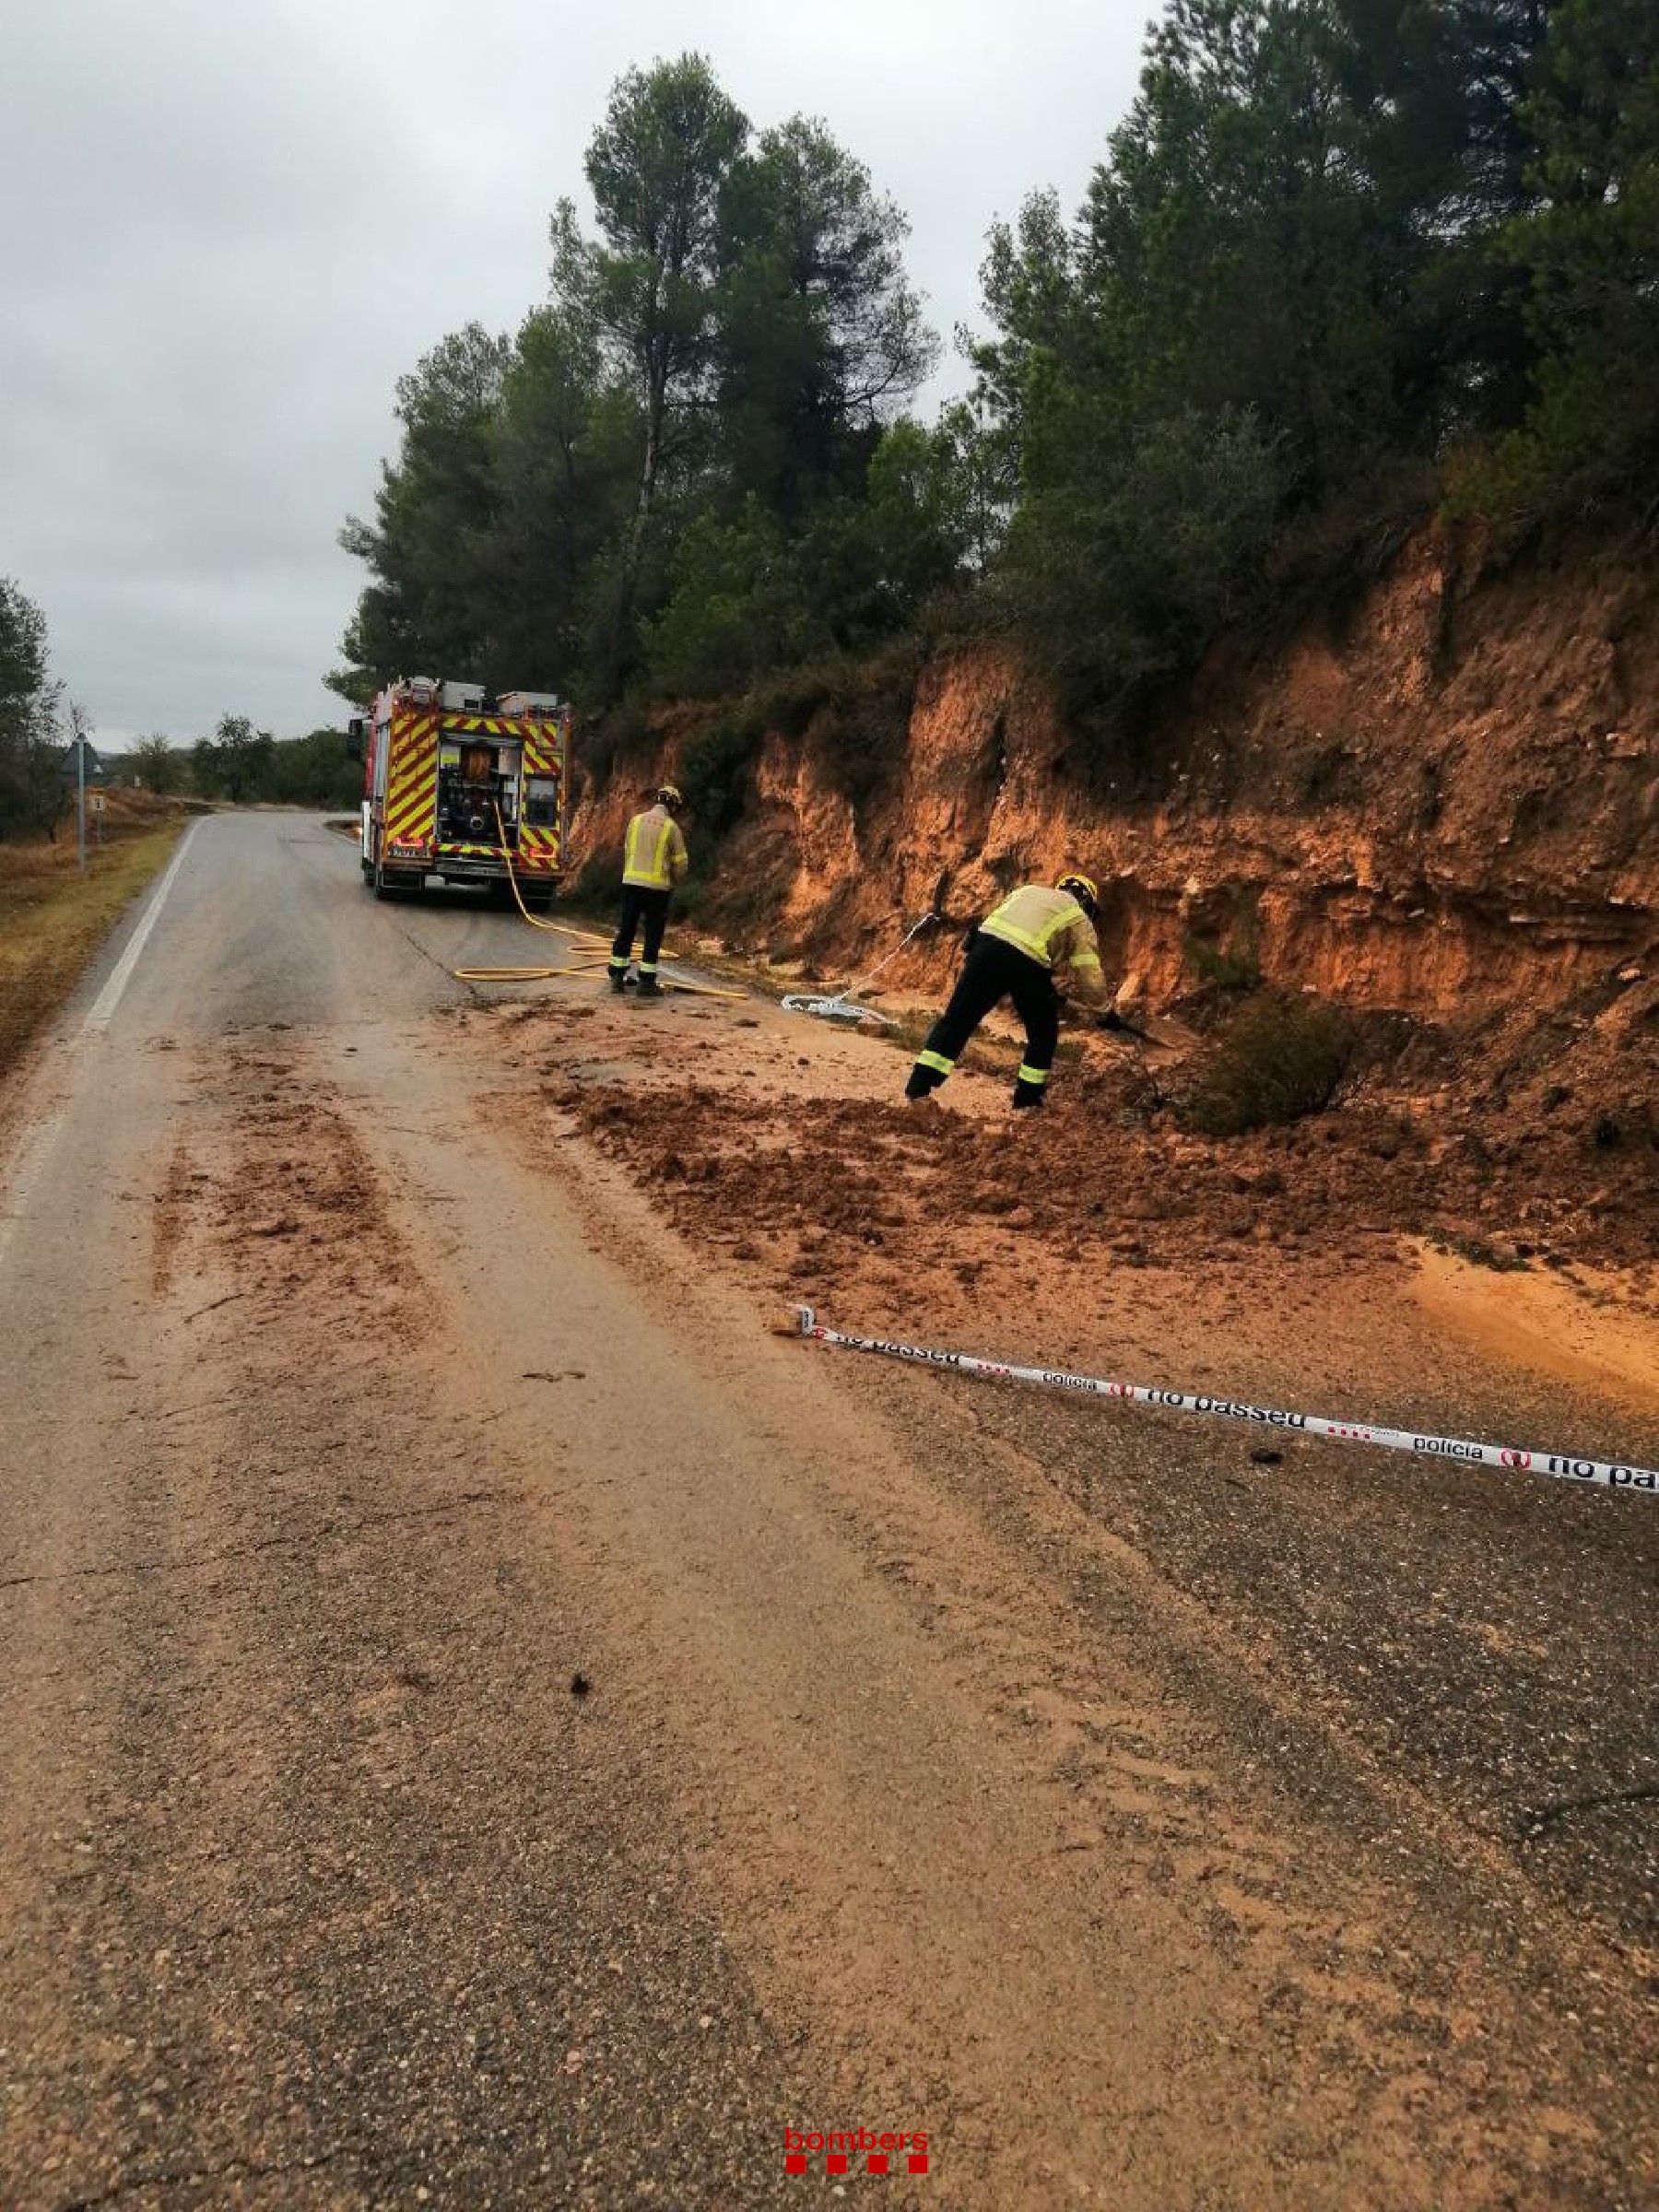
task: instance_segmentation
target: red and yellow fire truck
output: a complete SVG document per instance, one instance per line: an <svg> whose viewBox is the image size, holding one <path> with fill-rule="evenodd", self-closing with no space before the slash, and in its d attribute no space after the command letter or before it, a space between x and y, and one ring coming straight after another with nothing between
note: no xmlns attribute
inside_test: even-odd
<svg viewBox="0 0 1659 2212"><path fill-rule="evenodd" d="M507 898L514 877L526 906L549 903L564 866L571 736L571 711L550 695L521 691L491 697L475 686L424 678L399 679L376 697L370 713L351 725L353 741L362 743L361 866L377 897L400 889L418 891L428 876L496 885Z"/></svg>

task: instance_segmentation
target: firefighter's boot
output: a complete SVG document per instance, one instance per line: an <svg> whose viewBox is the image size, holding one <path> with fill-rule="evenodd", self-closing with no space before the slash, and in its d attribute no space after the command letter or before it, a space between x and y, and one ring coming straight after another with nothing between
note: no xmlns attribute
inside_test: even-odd
<svg viewBox="0 0 1659 2212"><path fill-rule="evenodd" d="M660 999L665 995L663 986L655 974L641 971L638 985L638 994L641 999Z"/></svg>
<svg viewBox="0 0 1659 2212"><path fill-rule="evenodd" d="M613 960L608 967L608 977L611 991L617 994L624 994L628 981L627 962L619 964Z"/></svg>
<svg viewBox="0 0 1659 2212"><path fill-rule="evenodd" d="M1012 1093L1012 1104L1017 1111L1041 1108L1044 1102L1048 1070L1021 1065Z"/></svg>

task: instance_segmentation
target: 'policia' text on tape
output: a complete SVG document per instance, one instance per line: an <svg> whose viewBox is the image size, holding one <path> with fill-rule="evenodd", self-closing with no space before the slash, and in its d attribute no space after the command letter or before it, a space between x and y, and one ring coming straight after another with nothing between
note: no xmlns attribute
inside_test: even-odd
<svg viewBox="0 0 1659 2212"><path fill-rule="evenodd" d="M1585 1486L1659 1495L1659 1470L1551 1453L1488 1444L1264 1407L1238 1400L983 1359L970 1355L842 1333L819 1323L811 1306L794 1307L801 1337L843 1349L873 1353L966 1374L1027 1382L1067 1392L1227 1418L1270 1429L1406 1452L1446 1461L1530 1472Z"/></svg>

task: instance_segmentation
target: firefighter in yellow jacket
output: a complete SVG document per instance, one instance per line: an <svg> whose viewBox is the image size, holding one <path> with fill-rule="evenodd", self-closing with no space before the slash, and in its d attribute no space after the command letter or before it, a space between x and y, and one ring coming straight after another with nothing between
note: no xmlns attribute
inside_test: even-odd
<svg viewBox="0 0 1659 2212"><path fill-rule="evenodd" d="M1104 999L1104 982L1094 924L1098 902L1097 886L1086 876L1067 872L1052 887L1033 883L1017 888L970 933L966 960L951 997L913 1066L905 1090L908 1100L924 1099L945 1081L974 1030L1002 998L1010 998L1026 1031L1026 1050L1014 1087L1013 1106L1022 1109L1041 1106L1057 1046L1060 997L1055 986L1055 970L1065 969L1071 993L1086 1004L1098 1006Z"/></svg>
<svg viewBox="0 0 1659 2212"><path fill-rule="evenodd" d="M625 990L636 932L643 924L643 938L639 971L639 987L641 997L662 996L657 966L673 888L684 880L689 864L685 840L673 815L685 805L681 792L673 783L665 783L656 790L653 805L632 817L626 834L620 920L607 968L611 989L619 994Z"/></svg>

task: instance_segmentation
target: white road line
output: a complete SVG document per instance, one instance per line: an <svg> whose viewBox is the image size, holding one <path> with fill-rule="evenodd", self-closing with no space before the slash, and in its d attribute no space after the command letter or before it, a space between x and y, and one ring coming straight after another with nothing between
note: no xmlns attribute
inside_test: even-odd
<svg viewBox="0 0 1659 2212"><path fill-rule="evenodd" d="M179 873L199 824L192 823L125 948L87 1015L82 1028L88 1032L106 1030L161 911L171 888Z"/></svg>
<svg viewBox="0 0 1659 2212"><path fill-rule="evenodd" d="M4 1208L0 1212L0 1265L5 1262L16 1228L25 1213L65 1123L66 1109L74 1094L74 1079L86 1037L106 1030L198 828L198 820L186 832L132 936L77 1030L71 1034L53 1067L62 1085L61 1095L29 1131L4 1180Z"/></svg>

